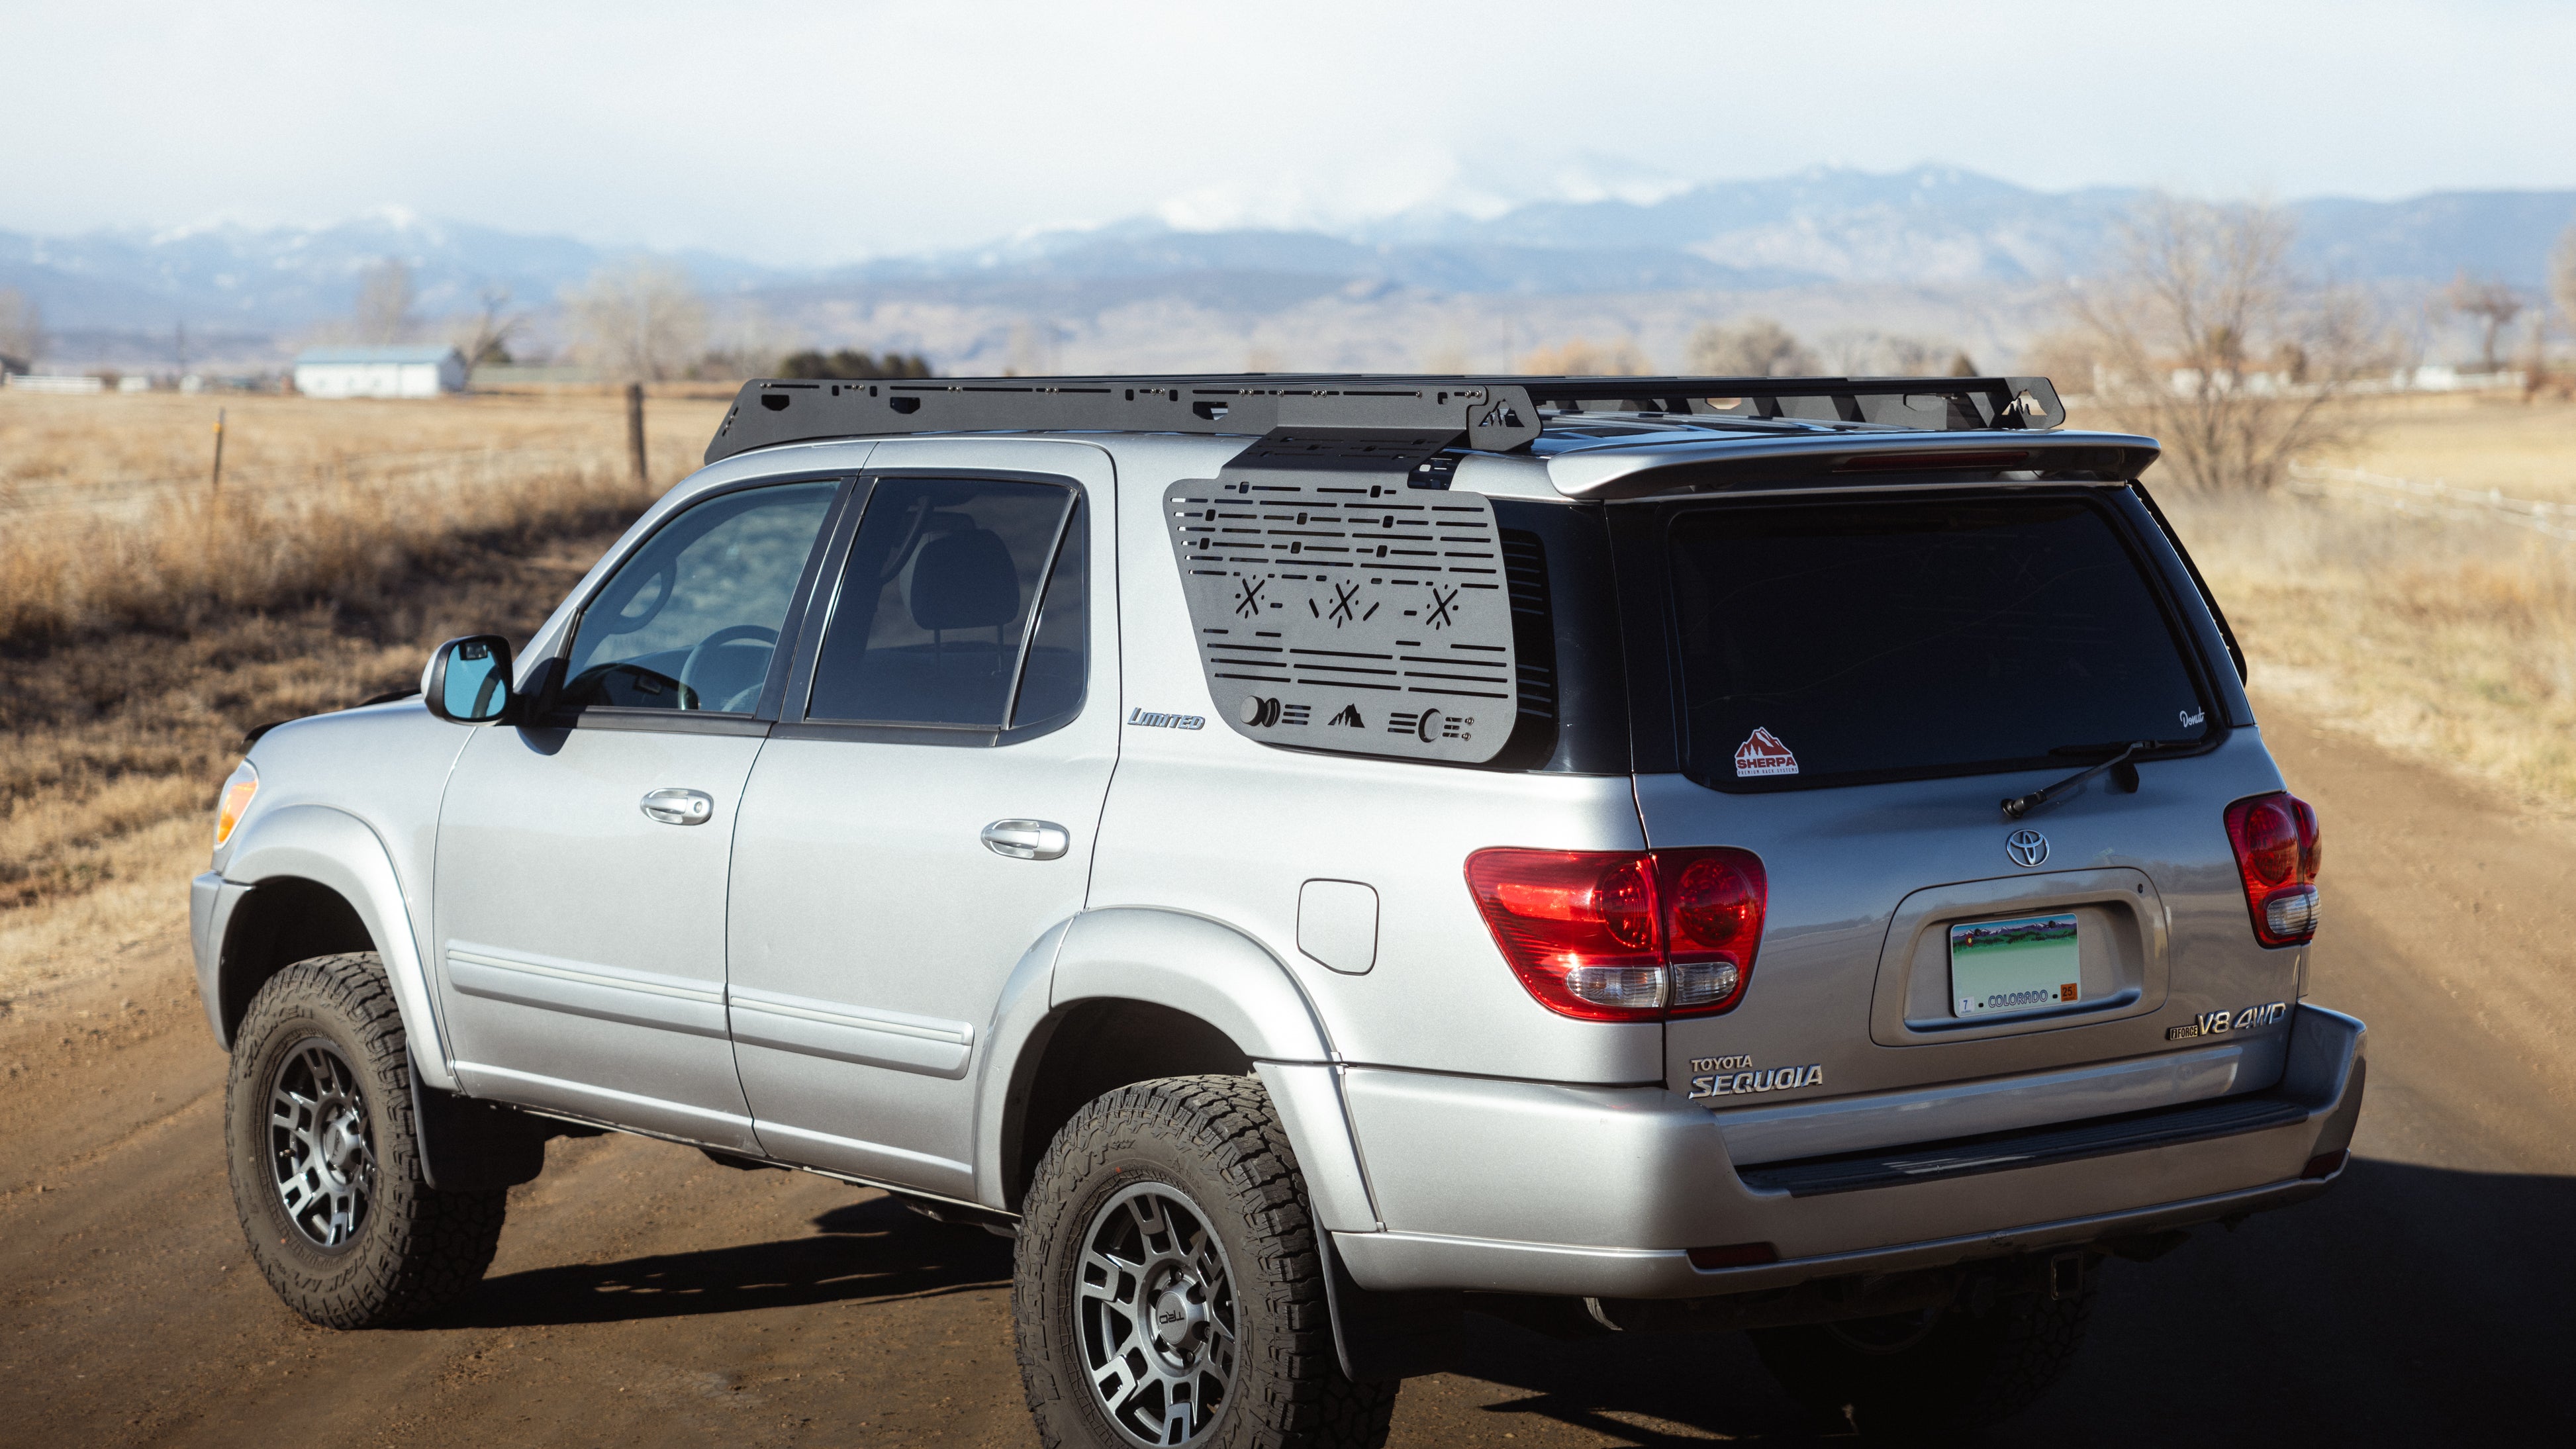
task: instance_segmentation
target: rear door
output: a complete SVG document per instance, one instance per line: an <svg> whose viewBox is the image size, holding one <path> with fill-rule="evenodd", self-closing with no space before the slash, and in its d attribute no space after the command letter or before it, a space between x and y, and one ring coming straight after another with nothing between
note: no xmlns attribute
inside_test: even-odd
<svg viewBox="0 0 2576 1449"><path fill-rule="evenodd" d="M2206 615L2161 535L2126 489L1984 486L1614 507L1634 675L1648 692L1638 714L1671 732L1640 737L1639 804L1653 846L1734 845L1761 855L1770 881L1766 930L1748 991L1728 1014L1678 1019L1667 1030L1668 1082L1716 1111L1780 1118L1783 1132L1729 1134L1773 1156L1931 1140L2267 1087L2279 1074L2280 1028L2217 1039L2175 1033L2212 1013L2296 1000L2302 949L2264 950L2253 939L2222 817L2230 800L2281 788ZM1866 1128L1792 1131L1822 1100L1901 1093ZM2001 805L2144 743L2136 758L2017 820ZM2131 1067L2061 1080L2045 1075L2125 1060ZM2033 1091L1996 1094L1993 1079L2029 1075ZM1973 1083L1955 1102L1920 1088Z"/></svg>
<svg viewBox="0 0 2576 1449"><path fill-rule="evenodd" d="M959 1197L972 1196L974 1073L1006 981L1049 930L1082 908L1094 836L1115 755L1118 706L1107 540L1114 511L1108 455L1087 445L916 440L879 445L854 534L826 565L829 581L782 719L751 773L734 842L728 998L737 1065L763 1150L776 1157Z"/></svg>

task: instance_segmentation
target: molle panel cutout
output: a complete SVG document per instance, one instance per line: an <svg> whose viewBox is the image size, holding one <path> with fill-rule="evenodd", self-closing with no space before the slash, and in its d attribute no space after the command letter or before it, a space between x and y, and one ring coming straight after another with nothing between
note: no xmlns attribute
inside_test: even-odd
<svg viewBox="0 0 2576 1449"><path fill-rule="evenodd" d="M1518 712L1511 603L1492 504L1482 495L1406 486L1407 474L1424 460L1403 449L1356 466L1227 467L1216 480L1182 480L1165 492L1166 514L1200 655L1217 711L1236 731L1261 742L1451 763L1481 764L1502 750Z"/></svg>

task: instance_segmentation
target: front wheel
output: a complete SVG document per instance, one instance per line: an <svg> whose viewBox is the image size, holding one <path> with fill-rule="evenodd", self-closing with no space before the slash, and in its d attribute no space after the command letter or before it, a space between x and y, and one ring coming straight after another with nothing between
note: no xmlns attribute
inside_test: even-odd
<svg viewBox="0 0 2576 1449"><path fill-rule="evenodd" d="M261 986L246 1014L234 1044L226 1097L228 1165L239 1220L259 1270L286 1304L313 1322L336 1328L377 1327L421 1315L454 1300L478 1282L495 1253L504 1212L504 1191L438 1191L423 1181L413 1123L407 1039L377 955L356 953L311 959L289 966Z"/></svg>
<svg viewBox="0 0 2576 1449"><path fill-rule="evenodd" d="M2079 1290L2057 1298L2038 1292L1986 1297L1972 1293L1949 1306L1916 1313L1838 1323L1756 1330L1750 1335L1765 1365L1791 1394L1814 1413L1848 1421L1866 1436L1943 1437L1999 1421L2028 1408L2059 1378L2081 1345L2095 1293L2089 1273Z"/></svg>
<svg viewBox="0 0 2576 1449"><path fill-rule="evenodd" d="M1054 1139L1028 1193L1018 1242L1013 1302L1023 1379L1042 1442L1051 1449L1133 1449L1137 1446L1310 1446L1318 1449L1374 1449L1385 1442L1397 1386L1356 1384L1340 1373L1325 1295L1323 1264L1301 1177L1267 1095L1253 1078L1202 1076L1146 1081L1088 1103Z"/></svg>

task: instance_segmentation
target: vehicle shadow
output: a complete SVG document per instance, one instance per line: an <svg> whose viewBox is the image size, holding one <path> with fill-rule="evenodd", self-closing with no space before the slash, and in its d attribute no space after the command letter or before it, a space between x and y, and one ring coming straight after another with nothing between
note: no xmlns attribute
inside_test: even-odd
<svg viewBox="0 0 2576 1449"><path fill-rule="evenodd" d="M467 1300L421 1323L432 1328L491 1328L603 1323L726 1313L835 1302L923 1297L1008 1285L1011 1274L1011 1244L978 1228L933 1223L883 1196L832 1209L812 1220L817 1232L800 1238L701 1251L538 1269L488 1279Z"/></svg>
<svg viewBox="0 0 2576 1449"><path fill-rule="evenodd" d="M1969 1441L1997 1445L2576 1443L2576 1403L2560 1377L2576 1350L2576 1177L2451 1171L2358 1158L2332 1192L2309 1205L2197 1231L2183 1247L2152 1264L2109 1263L2085 1349L2066 1378L2028 1412ZM1808 1417L1773 1384L1742 1334L1555 1341L1490 1319L1471 1317L1466 1375L1528 1392L1488 1406L1500 1433L1515 1415L1537 1416L1632 1445L1702 1443L1712 1436L1801 1444L1836 1427Z"/></svg>

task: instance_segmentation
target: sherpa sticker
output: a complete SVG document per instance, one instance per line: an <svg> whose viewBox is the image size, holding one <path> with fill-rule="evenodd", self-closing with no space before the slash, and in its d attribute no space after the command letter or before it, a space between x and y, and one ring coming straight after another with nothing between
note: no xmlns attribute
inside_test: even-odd
<svg viewBox="0 0 2576 1449"><path fill-rule="evenodd" d="M1766 728L1757 727L1735 753L1734 762L1738 777L1750 777L1798 774L1799 770L1794 753Z"/></svg>

